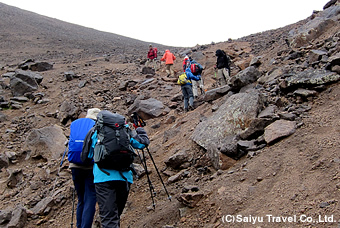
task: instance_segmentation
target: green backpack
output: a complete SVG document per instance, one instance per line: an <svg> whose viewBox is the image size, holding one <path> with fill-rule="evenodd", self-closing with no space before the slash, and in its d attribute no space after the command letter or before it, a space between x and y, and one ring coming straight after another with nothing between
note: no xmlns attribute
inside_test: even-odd
<svg viewBox="0 0 340 228"><path fill-rule="evenodd" d="M183 85L191 81L187 79L186 73L181 73L183 74L179 75L177 82L179 85Z"/></svg>

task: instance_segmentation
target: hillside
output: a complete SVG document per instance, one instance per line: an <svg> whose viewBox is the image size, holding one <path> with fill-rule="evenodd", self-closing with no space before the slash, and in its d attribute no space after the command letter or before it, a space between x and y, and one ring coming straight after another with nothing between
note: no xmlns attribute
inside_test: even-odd
<svg viewBox="0 0 340 228"><path fill-rule="evenodd" d="M339 119L340 73L340 1L329 1L322 12L315 12L309 18L281 28L250 35L239 39L187 48L168 47L153 43L161 53L170 48L177 58L174 65L177 76L181 71L184 54L188 54L204 66L203 74L205 94L200 94L195 101L194 111L184 112L181 90L176 78L167 77L164 62L156 72L144 68L149 43L114 34L97 31L39 15L0 3L1 31L0 51L1 99L0 122L1 134L0 173L1 186L0 227L67 227L71 225L73 185L67 159L59 167L65 148L64 143L68 136L70 123L80 117L84 117L88 108L96 107L120 113L128 117L135 110L146 120L146 128L151 141L150 152L156 163L166 187L172 197L170 202L148 154L147 161L151 180L157 193L154 199L157 205L154 211L145 174L133 182L121 223L123 227L340 227L339 193L340 189L340 123ZM232 59L232 79L227 86L219 87L216 82L214 67L216 61L215 52L218 48L225 50ZM24 77L27 72L36 80L31 87L28 80L20 86L15 87L16 78ZM100 222L97 214L95 228Z"/></svg>

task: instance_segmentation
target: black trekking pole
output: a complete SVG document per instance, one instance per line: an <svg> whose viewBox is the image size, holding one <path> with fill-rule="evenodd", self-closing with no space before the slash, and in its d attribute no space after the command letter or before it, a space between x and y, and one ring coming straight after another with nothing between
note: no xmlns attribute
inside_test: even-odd
<svg viewBox="0 0 340 228"><path fill-rule="evenodd" d="M143 154L143 160L141 157L138 151L137 149L137 151L138 155L140 159L144 169L146 173L148 183L151 196L153 207L155 209L154 195L156 195L155 190L153 186L149 176L147 167L146 162L145 156L143 151L142 150Z"/></svg>
<svg viewBox="0 0 340 228"><path fill-rule="evenodd" d="M53 196L54 192L56 185L59 175L61 168L63 164L63 161L65 157L67 149L67 144L68 140L67 142L66 140L65 145L66 146L60 163L57 174L57 176L55 180L55 182L52 190L52 194Z"/></svg>
<svg viewBox="0 0 340 228"><path fill-rule="evenodd" d="M73 228L73 224L74 212L75 198L75 191L76 191L74 187L73 193L73 197L71 198L73 198L72 209L71 224L70 223L71 227L72 228Z"/></svg>
<svg viewBox="0 0 340 228"><path fill-rule="evenodd" d="M169 195L169 194L167 190L160 174L153 158L147 146L146 149L152 161L158 175L165 190L169 200L170 202L172 197ZM143 149L142 152L144 153Z"/></svg>

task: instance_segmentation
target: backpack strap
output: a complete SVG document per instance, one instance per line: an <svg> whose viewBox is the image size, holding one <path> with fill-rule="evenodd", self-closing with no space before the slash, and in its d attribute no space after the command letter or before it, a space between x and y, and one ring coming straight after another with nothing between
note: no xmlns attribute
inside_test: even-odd
<svg viewBox="0 0 340 228"><path fill-rule="evenodd" d="M101 171L107 175L110 176L110 173L104 170L97 165L100 170Z"/></svg>
<svg viewBox="0 0 340 228"><path fill-rule="evenodd" d="M130 188L129 186L129 183L127 179L123 174L122 171L119 171L119 173L123 179L124 179L126 183L126 188L128 192ZM132 165L131 165L129 169L129 172L131 170L133 174L133 175L137 175L136 171Z"/></svg>

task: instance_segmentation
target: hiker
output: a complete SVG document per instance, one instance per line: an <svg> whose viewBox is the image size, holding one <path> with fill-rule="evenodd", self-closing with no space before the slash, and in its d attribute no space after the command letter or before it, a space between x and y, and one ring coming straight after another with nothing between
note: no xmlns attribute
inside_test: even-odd
<svg viewBox="0 0 340 228"><path fill-rule="evenodd" d="M223 50L217 49L219 50L216 50L217 61L216 63L215 70L217 67L218 82L219 86L223 86L226 85L230 78L230 59Z"/></svg>
<svg viewBox="0 0 340 228"><path fill-rule="evenodd" d="M202 74L203 68L200 64L190 57L189 58L189 66L191 70L191 73L196 76L200 78L200 80L198 81L192 81L192 87L193 93L195 100L198 96L198 85L202 94L204 94L203 86L203 81Z"/></svg>
<svg viewBox="0 0 340 228"><path fill-rule="evenodd" d="M96 196L94 181L93 170L93 163L82 163L80 156L83 145L83 141L85 137L88 132L95 124L96 116L101 110L97 108L93 108L88 110L85 118L81 118L76 120L71 123L70 130L70 139L68 147L68 160L70 161L69 166L71 170L73 182L78 199L76 215L77 221L77 228L91 228L95 212Z"/></svg>
<svg viewBox="0 0 340 228"><path fill-rule="evenodd" d="M96 126L88 134L84 143L83 154L89 158L93 158L95 163L93 169L95 188L101 222L103 228L111 228L120 227L120 218L126 203L128 197L130 186L133 182L133 175L131 167L134 156L134 149L144 149L150 142L144 129L140 127L134 131L130 130L129 125L125 123L125 118L121 115L104 110L98 114Z"/></svg>
<svg viewBox="0 0 340 228"><path fill-rule="evenodd" d="M166 50L163 56L160 60L161 61L165 61L166 67L166 71L168 75L167 76L168 78L171 74L171 77L174 77L174 72L173 68L174 60L176 60L176 58L173 53L172 53L168 50Z"/></svg>
<svg viewBox="0 0 340 228"><path fill-rule="evenodd" d="M188 67L184 73L180 75L178 80L177 83L181 85L181 89L184 99L184 111L186 112L190 110L194 110L194 108L193 101L194 103L194 98L192 90L192 80L198 81L200 78L192 74L192 73L189 67ZM184 75L185 79L180 78Z"/></svg>
<svg viewBox="0 0 340 228"><path fill-rule="evenodd" d="M156 70L158 69L156 69L157 65L156 63L157 57L157 48L153 48L153 47L150 43L149 48L149 50L147 56L147 61L145 65L146 67L150 67L149 66L151 62L151 66Z"/></svg>
<svg viewBox="0 0 340 228"><path fill-rule="evenodd" d="M183 72L185 72L186 68L190 67L190 61L188 56L186 55L184 58L182 65L183 69Z"/></svg>

